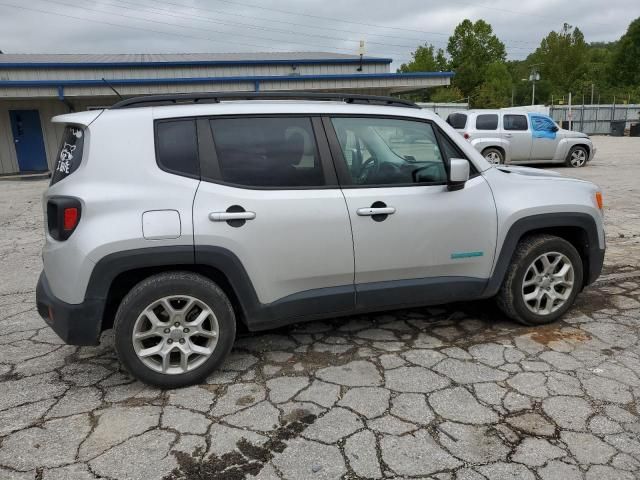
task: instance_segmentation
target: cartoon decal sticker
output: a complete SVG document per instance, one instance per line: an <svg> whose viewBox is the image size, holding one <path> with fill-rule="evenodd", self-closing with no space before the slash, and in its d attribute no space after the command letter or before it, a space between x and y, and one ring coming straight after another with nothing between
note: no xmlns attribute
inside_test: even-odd
<svg viewBox="0 0 640 480"><path fill-rule="evenodd" d="M553 121L550 118L538 115L529 114L530 121L532 128L532 136L535 138L541 138L556 139L556 132L553 128L555 125Z"/></svg>
<svg viewBox="0 0 640 480"><path fill-rule="evenodd" d="M83 134L82 129L78 128L72 128L70 129L72 135L79 139L82 138Z"/></svg>
<svg viewBox="0 0 640 480"><path fill-rule="evenodd" d="M60 156L56 170L62 173L69 174L71 165L70 162L73 158L73 152L76 148L76 145L72 145L65 142L63 147L60 153Z"/></svg>

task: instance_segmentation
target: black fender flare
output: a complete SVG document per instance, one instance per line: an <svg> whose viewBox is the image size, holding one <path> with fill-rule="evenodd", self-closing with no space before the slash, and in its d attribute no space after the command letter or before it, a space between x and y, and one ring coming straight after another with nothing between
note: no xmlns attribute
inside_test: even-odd
<svg viewBox="0 0 640 480"><path fill-rule="evenodd" d="M524 217L515 221L509 229L497 257L493 271L482 296L486 298L494 295L499 291L516 248L521 238L529 233L546 229L566 227L577 227L585 233L587 243L583 246L587 257L586 262L587 270L585 277L585 285L592 283L600 275L604 258L604 249L600 248L598 229L595 219L590 214L577 212L561 212L540 214Z"/></svg>

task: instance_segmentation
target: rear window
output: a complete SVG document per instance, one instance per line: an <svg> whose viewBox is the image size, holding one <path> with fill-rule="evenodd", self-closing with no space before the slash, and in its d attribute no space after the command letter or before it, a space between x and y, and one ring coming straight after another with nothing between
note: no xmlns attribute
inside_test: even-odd
<svg viewBox="0 0 640 480"><path fill-rule="evenodd" d="M504 130L517 131L524 131L528 130L527 116L521 115L505 114L503 122L504 124Z"/></svg>
<svg viewBox="0 0 640 480"><path fill-rule="evenodd" d="M156 124L156 151L157 163L163 170L180 175L191 177L199 178L200 173L199 166L197 136L195 120L189 119L184 120L179 120L161 121Z"/></svg>
<svg viewBox="0 0 640 480"><path fill-rule="evenodd" d="M497 130L498 124L498 114L482 114L477 116L476 121L476 130Z"/></svg>
<svg viewBox="0 0 640 480"><path fill-rule="evenodd" d="M51 184L52 185L72 174L78 168L82 161L84 137L84 130L80 127L68 125L65 128L56 159L55 168L52 175Z"/></svg>
<svg viewBox="0 0 640 480"><path fill-rule="evenodd" d="M466 125L467 118L467 114L457 113L453 113L448 116L446 121L455 129L464 129Z"/></svg>

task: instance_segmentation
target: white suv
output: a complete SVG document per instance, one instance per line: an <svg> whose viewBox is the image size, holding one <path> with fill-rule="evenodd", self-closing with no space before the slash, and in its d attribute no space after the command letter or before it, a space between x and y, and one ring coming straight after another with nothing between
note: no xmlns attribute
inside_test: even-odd
<svg viewBox="0 0 640 480"><path fill-rule="evenodd" d="M123 101L106 110L59 115L53 121L66 126L55 172L43 199L47 226L43 271L37 287L38 311L67 344L96 345L103 330L114 327L116 348L125 367L143 381L164 387L177 387L202 381L232 349L238 321L251 330L263 330L294 322L496 296L506 315L528 325L545 324L565 313L584 286L596 280L601 270L605 248L600 191L590 183L521 167L495 168L438 116L399 99L350 95L257 93L139 97Z"/></svg>
<svg viewBox="0 0 640 480"><path fill-rule="evenodd" d="M560 163L576 168L585 166L595 155L596 149L589 137L584 133L561 129L549 116L538 113L528 113L517 110L502 109L500 110L475 110L455 112L447 116L447 121L491 163L496 164Z"/></svg>

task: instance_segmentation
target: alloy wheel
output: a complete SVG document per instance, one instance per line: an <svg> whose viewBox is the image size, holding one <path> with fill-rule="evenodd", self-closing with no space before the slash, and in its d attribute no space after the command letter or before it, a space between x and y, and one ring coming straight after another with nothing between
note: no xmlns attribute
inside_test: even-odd
<svg viewBox="0 0 640 480"><path fill-rule="evenodd" d="M584 150L580 149L575 149L571 154L570 158L570 162L573 167L582 167L586 162L587 158L586 153Z"/></svg>
<svg viewBox="0 0 640 480"><path fill-rule="evenodd" d="M528 267L525 274L522 287L523 300L527 308L532 312L538 315L548 315L558 310L568 301L574 288L574 268L569 258L564 254L557 252L547 252L537 257Z"/></svg>
<svg viewBox="0 0 640 480"><path fill-rule="evenodd" d="M196 298L189 296L178 295L164 297L155 301L146 307L138 317L133 328L132 339L135 353L144 365L153 370L165 374L182 374L193 370L203 364L213 353L218 342L219 328L217 319L210 307Z"/></svg>
<svg viewBox="0 0 640 480"><path fill-rule="evenodd" d="M496 152L492 151L485 154L485 159L489 162L496 165L501 163L501 159L500 155Z"/></svg>

